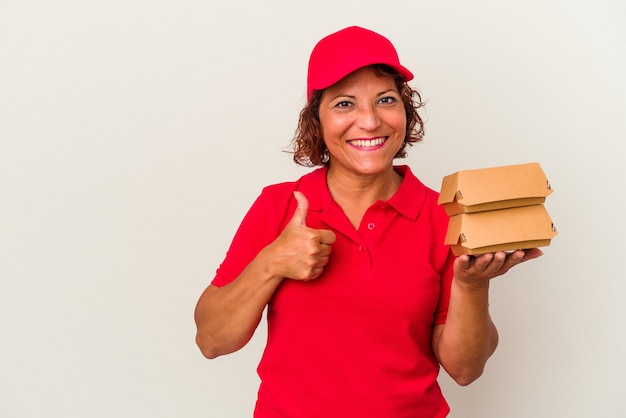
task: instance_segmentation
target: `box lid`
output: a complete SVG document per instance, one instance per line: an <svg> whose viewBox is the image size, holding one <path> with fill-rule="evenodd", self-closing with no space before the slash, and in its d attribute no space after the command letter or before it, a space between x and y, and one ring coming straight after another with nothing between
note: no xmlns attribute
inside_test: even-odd
<svg viewBox="0 0 626 418"><path fill-rule="evenodd" d="M443 177L438 203L443 205L448 215L452 216L459 213L467 213L543 203L548 195L552 193L550 185L539 163L531 163L461 171Z"/></svg>
<svg viewBox="0 0 626 418"><path fill-rule="evenodd" d="M548 245L557 232L549 215L543 204L534 205L480 212L460 214L450 217L445 243L451 246L455 255L464 254L475 254L487 252L502 251L530 248Z"/></svg>

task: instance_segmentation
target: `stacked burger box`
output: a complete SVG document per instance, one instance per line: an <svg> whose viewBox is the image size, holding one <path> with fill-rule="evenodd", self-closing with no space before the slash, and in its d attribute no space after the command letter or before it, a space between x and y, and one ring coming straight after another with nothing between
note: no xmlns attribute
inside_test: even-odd
<svg viewBox="0 0 626 418"><path fill-rule="evenodd" d="M460 171L443 177L438 203L442 205L449 217L448 228L444 243L450 246L454 255L468 254L473 255L499 251L509 251L547 246L557 233L556 229L544 205L547 196L553 192L539 162L515 165Z"/></svg>

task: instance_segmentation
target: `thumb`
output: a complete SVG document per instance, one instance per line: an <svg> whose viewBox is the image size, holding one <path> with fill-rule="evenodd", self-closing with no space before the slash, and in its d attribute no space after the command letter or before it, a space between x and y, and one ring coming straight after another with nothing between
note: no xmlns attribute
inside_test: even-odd
<svg viewBox="0 0 626 418"><path fill-rule="evenodd" d="M301 225L306 226L306 217L308 212L309 204L307 199L304 194L298 191L294 191L294 196L297 202L297 206L293 216L290 223L297 225Z"/></svg>

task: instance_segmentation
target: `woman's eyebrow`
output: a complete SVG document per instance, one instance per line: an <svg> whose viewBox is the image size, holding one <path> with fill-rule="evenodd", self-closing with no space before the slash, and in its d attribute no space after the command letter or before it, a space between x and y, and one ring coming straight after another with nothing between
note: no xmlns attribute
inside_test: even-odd
<svg viewBox="0 0 626 418"><path fill-rule="evenodd" d="M330 98L331 102L340 98L345 98L352 99L352 100L356 99L356 96L345 94L340 93Z"/></svg>

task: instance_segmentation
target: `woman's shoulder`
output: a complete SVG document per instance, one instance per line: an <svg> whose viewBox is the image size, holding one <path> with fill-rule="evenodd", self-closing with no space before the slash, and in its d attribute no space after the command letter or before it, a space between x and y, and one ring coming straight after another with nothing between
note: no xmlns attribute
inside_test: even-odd
<svg viewBox="0 0 626 418"><path fill-rule="evenodd" d="M262 195L277 197L284 196L289 198L293 195L293 191L300 190L304 187L308 187L312 186L315 187L325 183L325 168L321 167L314 170L303 175L299 178L295 180L281 182L265 186L262 190Z"/></svg>
<svg viewBox="0 0 626 418"><path fill-rule="evenodd" d="M302 191L313 190L320 185L320 169L308 173L295 180L276 183L265 186L250 208L246 217L255 219L255 222L264 222L268 224L276 223L277 227L280 229L284 222L290 218L296 206L296 202L294 196L294 191ZM322 180L326 177L322 176Z"/></svg>

